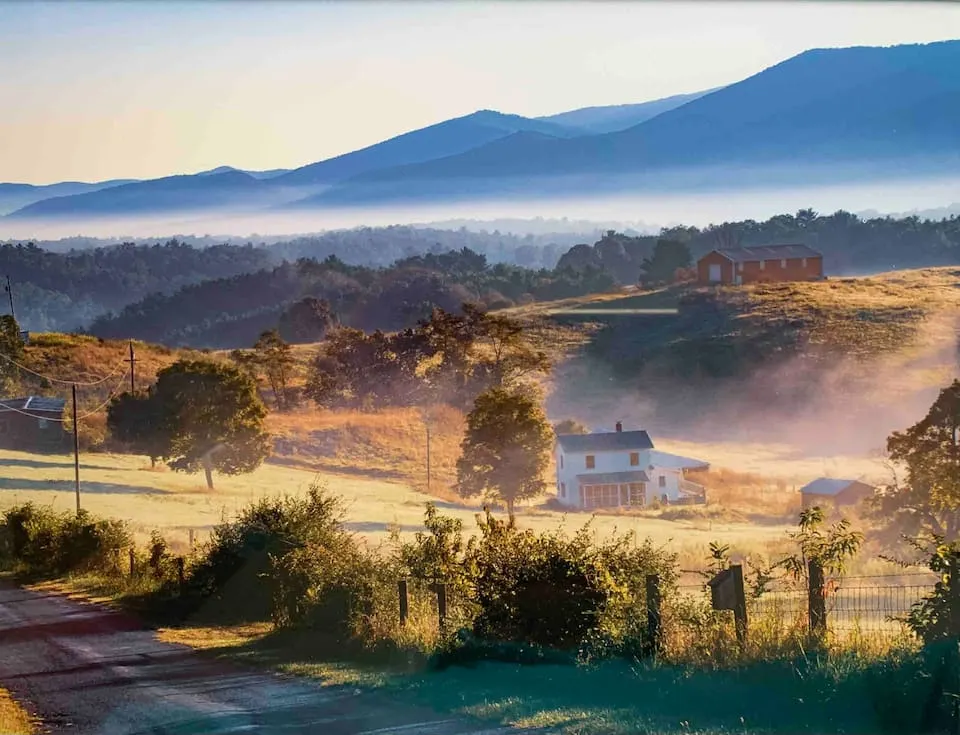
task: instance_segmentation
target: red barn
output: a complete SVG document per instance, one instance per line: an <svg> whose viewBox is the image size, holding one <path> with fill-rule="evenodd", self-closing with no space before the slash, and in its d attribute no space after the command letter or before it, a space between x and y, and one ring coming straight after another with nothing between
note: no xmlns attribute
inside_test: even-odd
<svg viewBox="0 0 960 735"><path fill-rule="evenodd" d="M780 245L715 249L702 257L697 261L698 281L704 285L721 283L738 285L748 283L798 281L818 280L823 278L823 259L821 253L803 244Z"/></svg>

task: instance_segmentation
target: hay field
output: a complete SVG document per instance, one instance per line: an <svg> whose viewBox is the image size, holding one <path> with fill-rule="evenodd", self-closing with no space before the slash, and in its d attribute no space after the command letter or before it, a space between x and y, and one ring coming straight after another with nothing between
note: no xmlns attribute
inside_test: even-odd
<svg viewBox="0 0 960 735"><path fill-rule="evenodd" d="M92 513L129 520L138 539L143 542L154 528L163 531L180 549L186 546L189 529L194 529L197 539L202 539L219 520L261 496L305 493L315 480L346 499L348 527L376 544L388 537L391 527L398 527L403 534L420 530L425 502L435 500L446 513L461 518L471 530L480 504L437 500L402 483L268 464L251 474L233 477L215 476L217 489L209 492L203 485L202 475L187 475L165 470L151 470L145 458L124 455L90 454L81 457L81 504ZM68 510L75 506L72 457L65 455L40 455L0 450L0 510L28 501ZM781 538L787 524L724 523L713 521L670 521L642 516L607 515L594 518L597 533L632 530L661 544L702 546L712 540L752 545ZM587 513L566 514L537 507L521 509L517 519L521 526L544 530L563 524L571 531L591 518Z"/></svg>

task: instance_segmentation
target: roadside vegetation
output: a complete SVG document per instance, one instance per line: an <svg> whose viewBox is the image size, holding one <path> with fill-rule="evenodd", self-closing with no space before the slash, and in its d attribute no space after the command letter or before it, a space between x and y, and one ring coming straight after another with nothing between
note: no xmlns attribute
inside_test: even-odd
<svg viewBox="0 0 960 735"><path fill-rule="evenodd" d="M10 695L5 689L0 688L0 731L6 735L32 735L36 730L35 723L29 715Z"/></svg>

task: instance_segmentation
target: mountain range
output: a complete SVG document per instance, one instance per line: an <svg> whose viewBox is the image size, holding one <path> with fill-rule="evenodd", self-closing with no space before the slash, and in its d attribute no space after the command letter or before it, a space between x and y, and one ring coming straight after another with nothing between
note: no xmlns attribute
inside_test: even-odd
<svg viewBox="0 0 960 735"><path fill-rule="evenodd" d="M766 182L788 183L953 172L960 160L960 40L918 45L810 50L726 87L637 104L585 108L534 119L486 109L413 131L368 147L291 170L248 172L225 166L197 174L142 181L115 181L92 184L66 183L42 187L0 184L0 209L17 218L46 219L224 209L250 212L291 208L318 208L401 200L436 200L456 198L578 195L643 188L733 187Z"/></svg>

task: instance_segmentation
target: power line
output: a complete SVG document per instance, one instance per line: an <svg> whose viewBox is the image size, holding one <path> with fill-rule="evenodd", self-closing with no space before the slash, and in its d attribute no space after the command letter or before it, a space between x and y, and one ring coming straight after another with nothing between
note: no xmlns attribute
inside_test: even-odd
<svg viewBox="0 0 960 735"><path fill-rule="evenodd" d="M8 356L0 352L0 357L22 370L35 376L53 383L58 383L68 385L76 385L79 387L90 387L99 385L114 377L121 371L126 375L126 368L121 366L128 361L125 359L120 361L114 371L103 377L95 381L89 382L70 380L66 380L45 375L23 365L22 365Z"/></svg>
<svg viewBox="0 0 960 735"><path fill-rule="evenodd" d="M78 421L97 413L105 407L120 391L120 387L126 380L126 370L118 383L110 393L106 399L94 409L83 414L77 417ZM34 414L2 402L0 402L0 409L6 409L32 418L43 419L54 422L63 423L67 423L67 420L62 418L58 419L47 416Z"/></svg>

